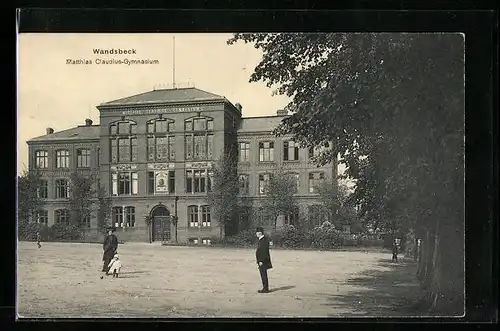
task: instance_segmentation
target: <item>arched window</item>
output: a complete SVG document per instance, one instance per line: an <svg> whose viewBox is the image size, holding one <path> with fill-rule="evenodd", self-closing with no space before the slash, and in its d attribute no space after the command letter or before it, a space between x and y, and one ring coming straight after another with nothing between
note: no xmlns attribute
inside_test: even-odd
<svg viewBox="0 0 500 331"><path fill-rule="evenodd" d="M185 160L211 160L213 157L213 144L214 140L213 131L213 119L208 117L196 117L185 120Z"/></svg>
<svg viewBox="0 0 500 331"><path fill-rule="evenodd" d="M110 159L111 163L136 162L137 160L137 125L135 122L128 120L123 120L110 124L110 140L111 148Z"/></svg>
<svg viewBox="0 0 500 331"><path fill-rule="evenodd" d="M175 138L174 134L175 128L175 124L174 120L159 117L159 118L154 119L147 122L148 146L148 161L158 161L175 160Z"/></svg>

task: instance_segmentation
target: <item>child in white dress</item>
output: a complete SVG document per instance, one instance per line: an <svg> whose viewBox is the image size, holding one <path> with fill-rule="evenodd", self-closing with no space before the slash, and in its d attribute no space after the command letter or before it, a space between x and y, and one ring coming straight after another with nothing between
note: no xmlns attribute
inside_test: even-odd
<svg viewBox="0 0 500 331"><path fill-rule="evenodd" d="M120 260L119 259L119 255L117 254L115 254L113 258L110 262L108 266L109 268L109 273L113 275L113 277L114 277L118 278L122 265Z"/></svg>

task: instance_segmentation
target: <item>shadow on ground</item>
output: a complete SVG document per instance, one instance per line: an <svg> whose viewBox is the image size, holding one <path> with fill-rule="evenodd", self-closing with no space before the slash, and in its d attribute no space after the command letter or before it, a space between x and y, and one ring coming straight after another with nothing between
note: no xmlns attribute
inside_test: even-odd
<svg viewBox="0 0 500 331"><path fill-rule="evenodd" d="M270 292L283 291L295 288L297 286L281 286L283 287L272 288L271 287Z"/></svg>
<svg viewBox="0 0 500 331"><path fill-rule="evenodd" d="M413 317L429 316L424 312L416 310L416 305L420 297L420 287L416 279L417 264L412 260L401 260L396 263L392 263L390 259L382 259L378 261L377 266L384 268L381 270L369 270L359 273L354 277L347 280L346 284L353 287L353 290L341 295L329 295L327 305L331 306L334 311L339 309L343 310L348 309L351 313L348 315L378 317Z"/></svg>

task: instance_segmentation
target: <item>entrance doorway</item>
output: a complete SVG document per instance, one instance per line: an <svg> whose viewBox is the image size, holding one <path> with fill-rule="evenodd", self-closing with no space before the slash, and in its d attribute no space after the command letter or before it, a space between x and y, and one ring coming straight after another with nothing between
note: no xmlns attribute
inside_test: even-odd
<svg viewBox="0 0 500 331"><path fill-rule="evenodd" d="M152 218L152 242L159 241L165 241L170 240L171 235L170 228L170 213L168 209L163 205L159 205L154 207L151 214Z"/></svg>

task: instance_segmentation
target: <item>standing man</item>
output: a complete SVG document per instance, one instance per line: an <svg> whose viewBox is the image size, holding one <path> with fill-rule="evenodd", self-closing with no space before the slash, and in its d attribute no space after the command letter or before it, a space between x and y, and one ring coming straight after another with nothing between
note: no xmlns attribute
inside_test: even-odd
<svg viewBox="0 0 500 331"><path fill-rule="evenodd" d="M256 235L258 238L258 244L256 252L256 258L261 278L263 286L263 288L257 292L260 293L269 293L269 288L267 270L272 268L271 259L269 250L270 242L268 237L264 235L264 231L262 227L256 227Z"/></svg>
<svg viewBox="0 0 500 331"><path fill-rule="evenodd" d="M117 251L118 244L118 240L115 234L114 235L115 229L116 228L110 227L112 228L108 228L108 234L105 239L104 241L103 248L104 251L103 256L103 261L104 261L103 265L102 272L106 272L106 274L108 273L109 269L108 265Z"/></svg>

